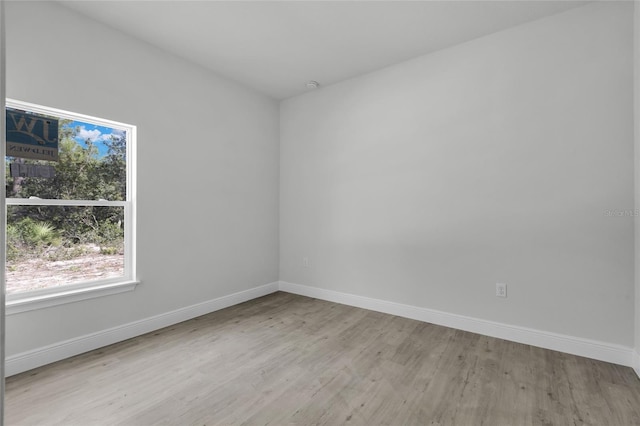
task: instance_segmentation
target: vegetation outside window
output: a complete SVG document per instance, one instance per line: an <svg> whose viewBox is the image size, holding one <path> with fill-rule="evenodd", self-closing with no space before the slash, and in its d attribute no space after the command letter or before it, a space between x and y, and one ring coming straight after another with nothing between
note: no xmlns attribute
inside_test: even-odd
<svg viewBox="0 0 640 426"><path fill-rule="evenodd" d="M124 124L15 101L7 100L7 156L5 160L6 196L7 200L6 283L8 306L12 301L56 297L62 294L85 293L95 289L115 288L124 283L133 283L135 279L134 162L135 127Z"/></svg>

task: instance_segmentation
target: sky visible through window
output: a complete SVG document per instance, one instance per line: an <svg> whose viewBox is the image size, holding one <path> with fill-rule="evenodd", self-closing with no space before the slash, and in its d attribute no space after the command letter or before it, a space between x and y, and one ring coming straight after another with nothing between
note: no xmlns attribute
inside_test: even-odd
<svg viewBox="0 0 640 426"><path fill-rule="evenodd" d="M93 144L98 150L98 157L104 157L108 152L108 145L104 142L110 142L112 138L119 139L123 138L125 135L125 131L79 121L73 121L67 125L73 129L77 129L74 139L81 146L86 147L86 142L89 138Z"/></svg>

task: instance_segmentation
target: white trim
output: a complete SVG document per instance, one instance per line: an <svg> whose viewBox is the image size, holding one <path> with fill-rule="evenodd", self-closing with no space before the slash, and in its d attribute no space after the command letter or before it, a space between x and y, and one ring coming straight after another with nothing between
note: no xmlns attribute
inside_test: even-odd
<svg viewBox="0 0 640 426"><path fill-rule="evenodd" d="M125 207L128 203L125 201L93 200L74 200L52 199L30 198L23 199L17 198L9 198L5 200L7 205L26 205L49 206L95 206L118 207Z"/></svg>
<svg viewBox="0 0 640 426"><path fill-rule="evenodd" d="M53 344L7 357L6 362L6 375L11 376L41 366L134 337L165 327L203 315L247 301L273 293L278 291L278 281L268 284L207 301L116 327Z"/></svg>
<svg viewBox="0 0 640 426"><path fill-rule="evenodd" d="M116 276L111 278L99 279L69 284L60 285L55 287L51 287L15 293L11 294L7 294L6 299L7 303L16 302L18 303L23 300L32 301L60 295L71 294L84 291L88 291L101 288L135 283L135 281L130 280L123 276Z"/></svg>
<svg viewBox="0 0 640 426"><path fill-rule="evenodd" d="M124 270L130 280L137 280L137 274L137 148L138 144L137 137L137 126L128 126L128 137L132 143L127 142L126 149L127 160L126 162L127 172L126 195L127 203L124 207L125 222L124 226L125 238L124 240L125 258Z"/></svg>
<svg viewBox="0 0 640 426"><path fill-rule="evenodd" d="M636 209L640 208L640 41L640 1L636 0L633 5L634 7L634 36L633 40L634 58L634 167L635 205ZM635 231L635 293L634 331L635 343L636 348L634 352L634 369L639 378L640 376L640 267L640 217L636 216L634 219Z"/></svg>
<svg viewBox="0 0 640 426"><path fill-rule="evenodd" d="M41 294L31 295L27 293L19 294L20 297L13 299L8 298L6 304L6 315L11 315L23 312L39 309L100 297L131 291L133 291L139 282L135 281L126 281L99 285L88 283L83 283L83 287L70 289L66 286L46 289L48 294Z"/></svg>
<svg viewBox="0 0 640 426"><path fill-rule="evenodd" d="M282 291L390 314L493 337L590 358L631 367L634 363L633 349L628 347L533 329L490 321L414 306L381 300L324 289L280 281L278 288ZM638 358L636 352L635 362L638 366ZM640 373L640 368L636 368L636 372Z"/></svg>
<svg viewBox="0 0 640 426"><path fill-rule="evenodd" d="M640 378L640 354L631 348L597 341L521 327L392 302L329 290L280 281L239 292L98 332L10 356L6 360L6 375L10 376L92 350L112 344L228 307L276 292L281 291L390 314L516 342L632 367Z"/></svg>
<svg viewBox="0 0 640 426"><path fill-rule="evenodd" d="M136 126L129 124L110 120L78 113L51 107L44 106L40 105L8 98L6 98L6 105L12 108L44 115L57 117L96 124L100 126L119 129L128 131Z"/></svg>

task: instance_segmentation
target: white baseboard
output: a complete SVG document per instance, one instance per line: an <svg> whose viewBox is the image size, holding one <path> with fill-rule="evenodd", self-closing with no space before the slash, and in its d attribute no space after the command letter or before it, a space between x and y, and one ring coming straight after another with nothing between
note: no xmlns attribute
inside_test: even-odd
<svg viewBox="0 0 640 426"><path fill-rule="evenodd" d="M636 348L633 352L633 368L635 371L638 377L640 378L640 353L637 351L640 350Z"/></svg>
<svg viewBox="0 0 640 426"><path fill-rule="evenodd" d="M144 334L162 328L266 295L278 291L278 282L275 282L207 301L141 320L47 346L7 357L5 367L6 376L14 375L44 365Z"/></svg>
<svg viewBox="0 0 640 426"><path fill-rule="evenodd" d="M413 306L318 288L280 281L279 288L282 291L329 301L417 320L475 333L562 352L631 367L635 364L640 366L638 356L632 348L575 337L490 321ZM636 372L640 375L640 367L635 367Z"/></svg>
<svg viewBox="0 0 640 426"><path fill-rule="evenodd" d="M408 305L323 289L280 281L243 291L116 327L7 357L5 367L5 375L9 376L131 338L275 292L278 290L417 320L553 350L632 367L640 378L640 354L631 348L591 340L526 328Z"/></svg>

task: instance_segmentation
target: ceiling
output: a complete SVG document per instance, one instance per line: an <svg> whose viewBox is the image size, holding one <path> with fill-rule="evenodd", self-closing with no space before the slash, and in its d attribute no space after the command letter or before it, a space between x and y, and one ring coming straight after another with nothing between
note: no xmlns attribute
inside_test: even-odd
<svg viewBox="0 0 640 426"><path fill-rule="evenodd" d="M59 1L64 5L86 16L129 34L277 99L284 99L307 91L305 83L312 79L325 86L406 60L527 22L583 5L583 1L373 1L175 1Z"/></svg>

